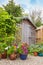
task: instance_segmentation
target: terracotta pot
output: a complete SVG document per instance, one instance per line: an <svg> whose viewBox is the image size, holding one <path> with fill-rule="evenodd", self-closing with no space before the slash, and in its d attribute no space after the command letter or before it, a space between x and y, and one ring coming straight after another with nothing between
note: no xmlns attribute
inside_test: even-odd
<svg viewBox="0 0 43 65"><path fill-rule="evenodd" d="M2 56L0 53L0 58L1 60Z"/></svg>
<svg viewBox="0 0 43 65"><path fill-rule="evenodd" d="M8 58L7 57L7 53L6 50L3 54L2 52L2 59Z"/></svg>
<svg viewBox="0 0 43 65"><path fill-rule="evenodd" d="M36 52L34 52L34 56L38 56L38 53Z"/></svg>
<svg viewBox="0 0 43 65"><path fill-rule="evenodd" d="M13 54L10 54L9 58L12 60L16 59L16 55L17 56L14 52Z"/></svg>

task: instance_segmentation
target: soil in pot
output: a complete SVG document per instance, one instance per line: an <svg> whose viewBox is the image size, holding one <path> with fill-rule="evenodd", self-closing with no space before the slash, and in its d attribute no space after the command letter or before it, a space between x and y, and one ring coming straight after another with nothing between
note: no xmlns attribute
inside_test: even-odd
<svg viewBox="0 0 43 65"><path fill-rule="evenodd" d="M27 55L21 54L20 55L20 59L22 60L26 60L27 59Z"/></svg>
<svg viewBox="0 0 43 65"><path fill-rule="evenodd" d="M38 53L36 52L34 52L34 56L38 56Z"/></svg>
<svg viewBox="0 0 43 65"><path fill-rule="evenodd" d="M17 55L14 53L9 55L10 60L15 60Z"/></svg>
<svg viewBox="0 0 43 65"><path fill-rule="evenodd" d="M3 54L2 52L2 59L8 58L7 57L7 53L6 50Z"/></svg>

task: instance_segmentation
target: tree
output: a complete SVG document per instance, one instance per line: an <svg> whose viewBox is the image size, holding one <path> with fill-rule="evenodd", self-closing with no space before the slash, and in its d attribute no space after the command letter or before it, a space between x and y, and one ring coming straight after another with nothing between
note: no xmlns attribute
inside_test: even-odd
<svg viewBox="0 0 43 65"><path fill-rule="evenodd" d="M4 43L11 44L12 42L15 38L15 34L18 29L18 28L16 24L16 22L13 18L13 16L11 19L11 15L7 14L9 13L4 10L2 9L4 8L0 8L0 42L2 43L6 42Z"/></svg>
<svg viewBox="0 0 43 65"><path fill-rule="evenodd" d="M32 21L37 27L41 26L42 23L40 22L42 21L41 16L41 11L39 11L33 10L30 15Z"/></svg>
<svg viewBox="0 0 43 65"><path fill-rule="evenodd" d="M38 28L39 27L42 25L41 20L41 19L42 18L38 17L35 24Z"/></svg>
<svg viewBox="0 0 43 65"><path fill-rule="evenodd" d="M6 11L10 14L16 17L18 17L22 16L22 7L21 9L20 5L15 5L14 0L10 0L8 4L5 6L4 4L3 6Z"/></svg>

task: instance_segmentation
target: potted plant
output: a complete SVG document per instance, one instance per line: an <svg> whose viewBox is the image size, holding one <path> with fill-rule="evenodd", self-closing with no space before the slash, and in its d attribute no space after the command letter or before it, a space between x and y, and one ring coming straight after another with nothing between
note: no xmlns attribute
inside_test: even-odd
<svg viewBox="0 0 43 65"><path fill-rule="evenodd" d="M25 60L26 60L28 54L28 50L27 46L24 45L26 44L21 44L20 46L19 44L18 52L20 55L20 59Z"/></svg>
<svg viewBox="0 0 43 65"><path fill-rule="evenodd" d="M33 48L33 50L34 56L38 56L38 52L40 51L39 47L40 46L36 44Z"/></svg>
<svg viewBox="0 0 43 65"><path fill-rule="evenodd" d="M31 54L32 52L34 56L38 56L38 52L41 51L39 49L39 45L35 44L34 44L29 47L29 51Z"/></svg>
<svg viewBox="0 0 43 65"><path fill-rule="evenodd" d="M29 54L33 55L33 49L34 45L32 44L31 44L28 49L29 50Z"/></svg>
<svg viewBox="0 0 43 65"><path fill-rule="evenodd" d="M14 46L10 46L10 47L7 52L7 54L11 60L12 60L16 59L16 55L15 51Z"/></svg>
<svg viewBox="0 0 43 65"><path fill-rule="evenodd" d="M17 49L19 45L15 44L14 45L15 52L17 56L17 59L19 57L19 53L18 53Z"/></svg>
<svg viewBox="0 0 43 65"><path fill-rule="evenodd" d="M40 52L39 51L38 56L43 56L43 45L41 45L39 46Z"/></svg>
<svg viewBox="0 0 43 65"><path fill-rule="evenodd" d="M1 52L2 56L3 59L7 58L7 50L4 49L8 46L7 45L6 43L2 43L1 45L1 49L2 53Z"/></svg>

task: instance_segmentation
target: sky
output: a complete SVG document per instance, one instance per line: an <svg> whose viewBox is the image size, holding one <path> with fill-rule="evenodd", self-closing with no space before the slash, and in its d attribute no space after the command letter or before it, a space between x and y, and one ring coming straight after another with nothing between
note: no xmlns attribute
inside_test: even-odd
<svg viewBox="0 0 43 65"><path fill-rule="evenodd" d="M21 4L19 5L24 9L25 13L28 13L34 9L39 10L37 11L42 10L42 18L43 16L43 0L15 0L13 1L17 4ZM5 6L8 2L8 0L0 0L0 5L1 7L4 3Z"/></svg>

